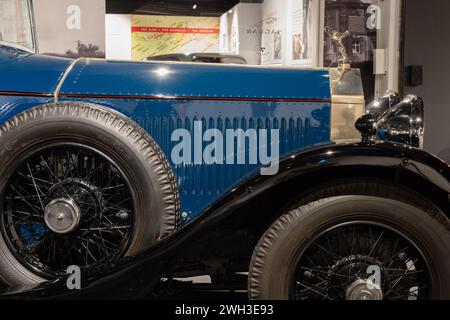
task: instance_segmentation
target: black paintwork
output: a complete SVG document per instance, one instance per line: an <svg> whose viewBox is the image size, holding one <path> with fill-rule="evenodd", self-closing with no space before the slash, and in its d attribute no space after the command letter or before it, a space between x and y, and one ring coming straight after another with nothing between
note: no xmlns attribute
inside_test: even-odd
<svg viewBox="0 0 450 320"><path fill-rule="evenodd" d="M307 186L313 187L317 183L351 175L361 178L371 176L379 177L384 174L383 178L399 185L406 186L425 195L450 218L450 171L449 166L437 158L421 150L385 142L367 145L359 143L342 145L330 144L316 147L287 157L281 161L279 174L272 176L261 176L256 174L240 184L224 197L211 206L195 220L137 257L124 261L120 265L105 267L105 270L97 270L96 274L84 275L83 290L69 292L66 288L64 279L42 285L36 288L15 288L15 293L11 290L4 297L15 298L133 298L158 296L154 290L160 282L161 277L166 277L172 271L171 267L181 260L190 259L204 260L212 252L223 249L223 244L214 239L226 238L228 230L227 225L234 222L239 214L247 224L258 221L270 222L267 216L261 217L259 210L248 210L251 203L257 209L260 201L276 196L279 203L277 191L294 181L299 193ZM244 242L237 242L234 247L246 246ZM253 240L249 238L250 249L254 246ZM218 231L219 237L215 236Z"/></svg>

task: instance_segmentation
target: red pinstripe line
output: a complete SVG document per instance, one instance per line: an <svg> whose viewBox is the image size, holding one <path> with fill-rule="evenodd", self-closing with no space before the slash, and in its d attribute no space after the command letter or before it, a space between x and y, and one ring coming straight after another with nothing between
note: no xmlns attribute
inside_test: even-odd
<svg viewBox="0 0 450 320"><path fill-rule="evenodd" d="M262 98L240 97L196 97L192 96L188 97L174 96L157 96L135 95L120 95L98 94L61 94L60 97L73 98L93 98L116 99L130 99L153 100L194 100L217 101L246 101L269 102L314 102L331 103L331 99L315 99L293 98Z"/></svg>
<svg viewBox="0 0 450 320"><path fill-rule="evenodd" d="M58 96L65 98L92 98L115 99L128 99L151 100L183 100L222 101L244 101L267 102L294 102L327 103L331 103L331 99L320 99L298 98L262 98L240 97L197 97L189 96L191 97L171 96L158 96L136 95L121 95L99 94L73 94L69 93L67 94L61 94ZM0 91L0 95L15 96L45 97L53 97L52 93L27 92L5 91Z"/></svg>

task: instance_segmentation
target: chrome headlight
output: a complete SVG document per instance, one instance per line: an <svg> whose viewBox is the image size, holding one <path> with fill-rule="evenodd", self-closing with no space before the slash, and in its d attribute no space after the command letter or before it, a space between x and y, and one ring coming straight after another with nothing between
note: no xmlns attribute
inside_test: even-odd
<svg viewBox="0 0 450 320"><path fill-rule="evenodd" d="M367 105L366 108L367 113L369 113L373 115L376 120L378 120L389 110L394 106L400 103L400 97L398 93L394 91L387 91L383 96L376 99Z"/></svg>
<svg viewBox="0 0 450 320"><path fill-rule="evenodd" d="M377 123L377 135L380 139L389 141L402 143L419 148L423 148L424 124L424 103L422 99L415 95L410 95L386 112Z"/></svg>

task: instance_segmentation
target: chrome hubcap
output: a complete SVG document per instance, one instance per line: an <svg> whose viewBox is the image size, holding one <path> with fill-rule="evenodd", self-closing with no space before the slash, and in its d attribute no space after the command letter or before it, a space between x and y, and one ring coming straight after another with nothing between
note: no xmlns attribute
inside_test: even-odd
<svg viewBox="0 0 450 320"><path fill-rule="evenodd" d="M81 213L80 209L74 200L70 199L63 198L59 198L50 202L45 208L44 215L44 219L47 226L50 230L58 234L66 234L71 232L75 230L80 223Z"/></svg>
<svg viewBox="0 0 450 320"><path fill-rule="evenodd" d="M381 288L370 280L359 279L351 284L346 291L346 300L383 300L383 292Z"/></svg>

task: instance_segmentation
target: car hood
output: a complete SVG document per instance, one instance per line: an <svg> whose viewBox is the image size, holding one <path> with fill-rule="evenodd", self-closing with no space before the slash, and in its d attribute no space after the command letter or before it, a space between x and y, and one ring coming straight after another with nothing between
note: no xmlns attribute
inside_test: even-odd
<svg viewBox="0 0 450 320"><path fill-rule="evenodd" d="M331 100L329 70L323 69L270 68L232 65L216 65L162 62L133 62L83 58L76 60L32 54L19 48L0 44L0 92L12 92L48 94L72 97L79 95L153 98L190 97L223 100L228 98L256 100L297 100L306 102L327 101Z"/></svg>
<svg viewBox="0 0 450 320"><path fill-rule="evenodd" d="M224 100L228 98L244 99L290 100L294 99L311 101L320 100L329 100L331 95L330 90L329 71L325 69L305 69L250 67L246 66L159 62L145 62L113 61L94 59L82 59L75 62L61 87L60 94L74 97L81 95L128 97L181 98L185 97Z"/></svg>
<svg viewBox="0 0 450 320"><path fill-rule="evenodd" d="M33 54L24 50L2 44L0 44L0 92L15 93L13 92L28 93L53 94L65 72L72 62L72 60L68 59L38 55Z"/></svg>

